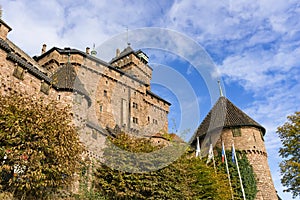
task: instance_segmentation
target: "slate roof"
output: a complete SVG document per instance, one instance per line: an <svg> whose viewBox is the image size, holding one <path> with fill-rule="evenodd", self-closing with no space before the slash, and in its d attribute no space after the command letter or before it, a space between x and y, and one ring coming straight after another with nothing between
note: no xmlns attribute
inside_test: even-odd
<svg viewBox="0 0 300 200"><path fill-rule="evenodd" d="M22 58L15 54L11 52L7 54L7 59L12 61L16 63L20 66L27 70L28 70L29 73L33 74L33 75L41 80L43 80L48 83L52 82L51 81L49 77L38 69L29 63L23 60Z"/></svg>
<svg viewBox="0 0 300 200"><path fill-rule="evenodd" d="M5 50L5 51L9 53L10 51L11 53L11 49L7 42L1 38L0 39L0 47Z"/></svg>
<svg viewBox="0 0 300 200"><path fill-rule="evenodd" d="M82 55L82 56L102 65L108 67L108 68L117 72L122 75L124 75L144 85L148 86L148 84L142 81L127 73L126 73L120 69L119 69L104 61L94 56L87 54L84 52L79 50L66 47L67 48L62 49L57 47L54 47L50 49L50 50L39 56L34 56L33 59L38 62L38 61L51 53L51 52L56 51L60 54L65 54L69 55L76 54ZM81 67L85 67L84 65Z"/></svg>
<svg viewBox="0 0 300 200"><path fill-rule="evenodd" d="M146 91L147 95L150 95L161 101L162 101L168 105L170 106L172 104L166 100L162 98L156 94L149 90Z"/></svg>
<svg viewBox="0 0 300 200"><path fill-rule="evenodd" d="M221 96L200 125L197 130L194 134L190 141L191 146L195 146L196 144L196 138L198 137L203 139L207 133L210 133L219 131L225 128L242 127L248 126L253 127L255 127L261 130L263 134L264 135L266 131L265 128L251 118L245 113L237 107L230 101L225 97Z"/></svg>
<svg viewBox="0 0 300 200"><path fill-rule="evenodd" d="M68 62L67 64L63 66L54 73L51 77L51 82L53 86L54 87L59 90L72 91L77 92L85 96L87 99L89 103L89 105L91 104L91 100L89 97L88 93L84 87L84 86L81 81L77 78L77 75L75 70L71 63Z"/></svg>
<svg viewBox="0 0 300 200"><path fill-rule="evenodd" d="M112 59L109 63L111 63L115 62L115 61L120 59L132 53L135 53L133 49L132 50L131 46L128 45L120 54L119 56Z"/></svg>
<svg viewBox="0 0 300 200"><path fill-rule="evenodd" d="M44 81L50 85L57 90L64 91L70 91L77 92L83 95L87 99L88 103L89 107L90 106L92 101L91 100L84 86L78 78L74 68L70 63L68 63L62 67L51 77L49 77L39 69L23 59L18 55L13 52L12 52L11 48L8 43L4 40L0 38L0 48L5 50L7 53L7 59L10 60L15 63L18 63L18 65L25 69L31 74L37 78Z"/></svg>

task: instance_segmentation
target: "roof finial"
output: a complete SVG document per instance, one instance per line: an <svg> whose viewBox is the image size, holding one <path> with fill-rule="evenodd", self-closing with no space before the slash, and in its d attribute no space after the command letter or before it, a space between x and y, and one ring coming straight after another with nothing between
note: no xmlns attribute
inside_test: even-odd
<svg viewBox="0 0 300 200"><path fill-rule="evenodd" d="M126 30L127 36L126 34L127 45L130 46L130 44L128 40L129 40L128 37L128 27L127 25Z"/></svg>
<svg viewBox="0 0 300 200"><path fill-rule="evenodd" d="M93 45L93 50L91 51L91 55L94 56L98 55L97 54L97 51L95 49L95 42Z"/></svg>
<svg viewBox="0 0 300 200"><path fill-rule="evenodd" d="M222 86L221 88L220 80L218 80L219 89L220 95L220 97L223 97Z"/></svg>

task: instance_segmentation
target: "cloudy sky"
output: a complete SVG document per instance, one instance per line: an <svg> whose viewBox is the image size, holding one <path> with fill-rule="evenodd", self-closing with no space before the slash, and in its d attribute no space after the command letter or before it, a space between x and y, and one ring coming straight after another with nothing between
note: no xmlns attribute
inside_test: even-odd
<svg viewBox="0 0 300 200"><path fill-rule="evenodd" d="M106 41L112 42L111 37L120 36L124 41L123 46L117 46L112 48L126 48L127 36L126 28L128 27L128 39L134 49L138 44L138 38L135 31L141 29L149 31L149 27L153 27L184 35L184 40L176 39L177 43L173 45L174 51L163 49L158 45L153 47L143 46L150 57L156 77L163 74L167 78L172 73L172 77L183 81L176 81L177 85L170 86L166 89L159 86L164 80L159 78L158 84L153 83L153 87L157 92L167 90L163 94L175 105L170 111L177 111L176 106L180 106L186 110L194 110L193 103L198 105L200 120L204 117L213 104L215 99L207 96L212 95L209 91L211 87L195 63L189 52L199 53L190 41L197 43L208 55L202 55L200 60L211 58L211 73L217 73L221 78L223 88L227 98L266 128L267 132L265 139L268 152L271 171L276 188L283 199L291 199L291 194L282 193L278 164L280 160L277 153L281 143L276 133L276 127L283 124L286 120L286 116L300 109L300 71L298 59L300 52L300 2L296 0L255 0L251 1L241 0L202 0L198 1L188 0L163 1L129 0L125 1L117 0L50 0L46 1L30 0L0 0L3 11L3 19L14 29L9 33L9 38L31 56L40 54L42 44L46 43L49 48L55 46L63 48L67 46L83 50L88 46L99 46ZM189 98L181 98L187 95L178 95L186 89L191 92ZM105 52L100 47L98 54L101 59ZM156 40L148 35L149 43ZM178 116L174 112L171 116L178 120ZM171 128L174 132L177 127L174 123Z"/></svg>

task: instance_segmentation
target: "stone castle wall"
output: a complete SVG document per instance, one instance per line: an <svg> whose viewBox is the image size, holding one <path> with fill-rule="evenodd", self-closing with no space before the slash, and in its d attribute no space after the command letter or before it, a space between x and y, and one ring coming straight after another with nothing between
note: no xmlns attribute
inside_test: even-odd
<svg viewBox="0 0 300 200"><path fill-rule="evenodd" d="M123 130L130 133L140 135L150 135L159 132L168 132L168 122L167 117L169 110L169 104L149 91L150 87L137 77L126 73L94 57L87 52L83 52L68 48L60 49L55 47L46 52L46 45L43 46L41 55L32 58L24 52L16 45L7 38L8 33L11 29L1 19L0 24L0 91L2 95L11 90L17 90L21 92L25 92L33 96L42 97L45 99L45 103L49 100L56 100L62 103L62 105L70 105L74 116L74 122L80 129L80 140L87 146L92 157L98 158L101 154L101 150L104 145L107 132L105 130L107 127L112 129L117 126ZM65 67L67 63L71 64L76 74L76 79L75 84L79 84L86 91L86 95L78 93L71 90L61 89L56 85L60 85L55 78L51 79L52 75L56 75L57 71ZM151 79L152 73L151 68L134 57L134 55L129 55L135 62L140 65ZM88 104L87 95L92 101ZM78 87L74 84L74 88Z"/></svg>
<svg viewBox="0 0 300 200"><path fill-rule="evenodd" d="M266 148L265 147L262 132L258 128L252 127L240 127L233 130L235 128L228 129L224 129L221 136L216 145L221 149L221 143L223 140L226 150L231 150L233 142L234 143L235 149L246 153L249 162L253 168L256 177L257 185L258 192L255 199L258 200L274 200L278 198L276 192L271 175L268 163ZM239 136L238 128L241 131Z"/></svg>

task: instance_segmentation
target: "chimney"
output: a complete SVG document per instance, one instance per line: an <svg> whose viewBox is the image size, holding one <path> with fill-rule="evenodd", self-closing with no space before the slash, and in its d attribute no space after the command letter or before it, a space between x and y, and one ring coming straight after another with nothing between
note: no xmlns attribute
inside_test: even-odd
<svg viewBox="0 0 300 200"><path fill-rule="evenodd" d="M120 55L120 51L117 47L116 52L116 57L119 57Z"/></svg>
<svg viewBox="0 0 300 200"><path fill-rule="evenodd" d="M47 51L46 50L47 45L45 44L43 44L41 54L43 54Z"/></svg>
<svg viewBox="0 0 300 200"><path fill-rule="evenodd" d="M86 54L90 54L90 48L88 47L86 47Z"/></svg>
<svg viewBox="0 0 300 200"><path fill-rule="evenodd" d="M0 17L0 38L6 40L8 33L12 30Z"/></svg>

